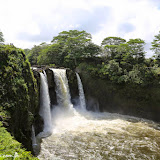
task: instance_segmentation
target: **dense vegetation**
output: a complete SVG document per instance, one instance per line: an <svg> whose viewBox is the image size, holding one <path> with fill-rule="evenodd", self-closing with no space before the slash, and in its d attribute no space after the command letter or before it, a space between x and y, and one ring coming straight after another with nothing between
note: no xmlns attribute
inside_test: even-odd
<svg viewBox="0 0 160 160"><path fill-rule="evenodd" d="M151 58L145 58L146 53L144 49L145 45L145 41L139 38L127 40L120 37L107 37L102 41L101 46L99 46L93 43L91 34L84 31L71 30L61 32L56 36L54 37L50 44L43 43L37 46L35 46L30 50L27 49L28 57L32 65L46 65L58 67L65 67L79 72L82 79L85 92L86 100L88 109L93 108L93 99L96 106L98 102L99 104L100 111L114 112L124 114L132 115L149 119L160 121L159 115L160 109L159 105L160 101L159 95L160 93L160 59L159 61L160 53L160 33L156 36L152 43L152 49L155 55ZM72 86L71 93L73 98L73 93L77 91L73 90L76 86L76 79L75 84L69 86Z"/></svg>
<svg viewBox="0 0 160 160"><path fill-rule="evenodd" d="M30 68L30 64L27 59L23 50L17 48L12 45L5 45L4 42L3 35L1 32L0 37L0 94L0 120L7 129L15 139L22 143L26 148L30 150L32 149L31 134L31 127L34 122L34 117L37 113L38 107L38 96L36 82L33 76L33 74ZM12 154L16 151L18 153L22 154L21 157L25 156L29 157L29 155L26 151L26 155L22 149L20 149L20 144L11 138L10 134L0 126L0 135L1 135L0 139L1 143L0 148L0 154Z"/></svg>
<svg viewBox="0 0 160 160"><path fill-rule="evenodd" d="M10 134L9 131L8 133L4 127L2 127L1 121L0 123L0 158L1 160L4 159L22 159L22 160L24 159L33 160L38 158L33 157L30 152L27 152L24 148L23 150L21 144L14 139Z"/></svg>
<svg viewBox="0 0 160 160"><path fill-rule="evenodd" d="M0 120L10 133L20 142L25 145L26 148L31 150L31 127L34 123L36 114L38 114L38 96L36 82L30 69L30 65L44 65L69 68L73 70L78 70L85 71L86 77L89 76L86 84L90 81L90 88L95 89L99 78L101 80L94 96L92 97L101 98L100 103L105 103L104 108L108 102L112 104L108 105L111 109L115 106L121 104L127 108L130 102L137 102L139 108L135 111L146 110L139 107L146 106L149 108L151 99L151 93L148 88L152 89L152 101L156 109L159 104L159 100L157 96L159 92L160 56L160 33L156 36L152 43L152 49L155 55L151 58L145 58L145 53L144 49L145 41L141 39L131 39L128 41L120 37L107 37L102 41L101 46L99 46L93 43L91 34L84 31L71 30L61 32L51 40L51 45L44 42L39 45L35 45L34 48L22 50L17 48L12 45L5 45L4 42L3 33L0 31L0 113ZM21 149L20 144L11 138L10 134L0 125L0 135L4 135L0 139L2 145L0 145L3 151L0 154L9 154L13 155L16 151L20 157L30 157L29 153ZM106 97L106 85L108 88L108 99L102 96L103 92ZM115 104L109 101L115 96ZM91 81L90 77L94 77L95 83ZM121 100L123 97L125 105L123 105ZM8 143L7 139L9 139L12 143ZM93 91L89 91L88 96ZM13 144L17 146L13 149ZM135 91L136 86L138 86L136 92ZM157 87L157 91L155 91L155 87ZM129 100L130 96L133 99ZM3 148L4 145L6 149ZM28 60L26 57L27 54Z"/></svg>
<svg viewBox="0 0 160 160"><path fill-rule="evenodd" d="M107 37L102 41L101 46L99 46L93 43L91 34L84 31L71 30L67 31L60 32L58 36L54 37L50 44L43 43L37 46L34 46L31 50L27 49L25 50L28 55L28 59L32 65L50 65L60 67L65 67L73 69L80 68L88 70L91 75L95 77L112 81L114 83L122 84L126 84L130 83L139 84L143 86L148 85L159 84L159 78L158 76L160 72L160 63L159 59L160 51L159 53L160 48L159 44L160 38L160 34L157 36L155 36L155 40L152 43L152 50L155 51L155 55L151 58L147 59L145 57L145 53L144 49L145 41L139 38L135 39L131 39L128 41L122 38L118 37Z"/></svg>

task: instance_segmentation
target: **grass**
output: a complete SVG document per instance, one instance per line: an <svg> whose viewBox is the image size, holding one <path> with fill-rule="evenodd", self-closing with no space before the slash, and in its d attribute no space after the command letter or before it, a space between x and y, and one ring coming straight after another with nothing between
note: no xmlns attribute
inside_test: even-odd
<svg viewBox="0 0 160 160"><path fill-rule="evenodd" d="M4 127L3 128L1 121L0 123L0 160L21 160L19 159L24 160L24 159L27 160L38 160L38 158L34 157L33 156L31 153L22 148L21 144L13 138L9 132L8 133Z"/></svg>

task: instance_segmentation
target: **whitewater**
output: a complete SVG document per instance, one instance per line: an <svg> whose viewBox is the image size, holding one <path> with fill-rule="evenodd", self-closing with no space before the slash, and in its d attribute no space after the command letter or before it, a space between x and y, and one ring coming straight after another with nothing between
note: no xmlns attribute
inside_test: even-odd
<svg viewBox="0 0 160 160"><path fill-rule="evenodd" d="M74 106L71 104L68 83L66 77L66 70L55 70L54 68L53 72L55 76L55 82L57 87L56 91L58 104L57 106L52 106L51 114L52 134L51 136L42 139L41 150L38 156L39 159L54 160L69 160L73 159L90 160L131 160L135 159L142 160L156 160L160 159L160 124L144 119L130 116L104 112L103 113L97 112L87 111L82 104L84 104L84 99L84 95L78 99L83 100L80 104L80 106ZM84 87L81 83L79 87ZM81 89L81 94L83 93ZM80 83L80 80L77 82Z"/></svg>

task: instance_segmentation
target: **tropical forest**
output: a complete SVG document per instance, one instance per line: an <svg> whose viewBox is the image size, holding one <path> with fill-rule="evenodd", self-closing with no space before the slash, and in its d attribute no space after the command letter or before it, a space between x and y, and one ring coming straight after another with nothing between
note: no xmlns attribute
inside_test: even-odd
<svg viewBox="0 0 160 160"><path fill-rule="evenodd" d="M160 32L153 38L150 50L154 53L152 57L146 58L145 41L139 38L126 40L120 37L107 37L102 40L101 45L95 44L92 40L92 35L84 30L69 30L67 31L61 31L58 35L54 36L50 43L43 42L30 48L23 49L15 47L12 43L5 43L5 36L0 31L0 159L96 159L153 159L157 160L160 159L160 96Z"/></svg>

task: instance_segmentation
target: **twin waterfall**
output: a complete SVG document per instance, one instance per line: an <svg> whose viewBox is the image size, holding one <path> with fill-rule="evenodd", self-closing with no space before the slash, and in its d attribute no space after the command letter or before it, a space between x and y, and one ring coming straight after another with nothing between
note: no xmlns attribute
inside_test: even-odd
<svg viewBox="0 0 160 160"><path fill-rule="evenodd" d="M43 118L44 124L43 132L41 132L39 136L41 135L43 137L47 137L47 134L50 135L54 126L52 126L51 106L50 101L49 90L48 85L46 72L44 70L43 73L40 73L41 86L40 87L40 109L39 113L42 118ZM68 82L65 69L50 69L53 71L55 84L56 84L56 93L58 105L58 107L62 107L68 109L73 108L73 104L71 102L71 98L69 90ZM77 82L79 91L79 95L80 107L82 110L86 110L85 96L84 95L83 86L80 78L77 72L76 74L77 78Z"/></svg>
<svg viewBox="0 0 160 160"><path fill-rule="evenodd" d="M133 117L114 113L102 112L87 111L82 83L78 73L76 74L77 78L77 82L79 93L78 102L79 100L79 105L74 106L71 102L71 97L67 78L65 69L49 69L53 72L54 76L57 104L51 106L50 100L50 96L47 81L47 77L46 72L40 73L41 84L40 89L40 95L41 99L40 104L40 111L39 113L43 119L44 122L43 131L36 136L35 135L34 127L32 127L32 135L33 149L35 153L38 153L38 158L42 160L47 159L56 160L74 160L79 159L90 160L88 159L97 160L118 160L125 159L123 160L133 159L131 160L137 159L141 160L145 159L152 160L150 159L156 160L160 159L160 131L159 124L151 121L140 118ZM92 107L94 107L92 100L89 104L91 103Z"/></svg>

